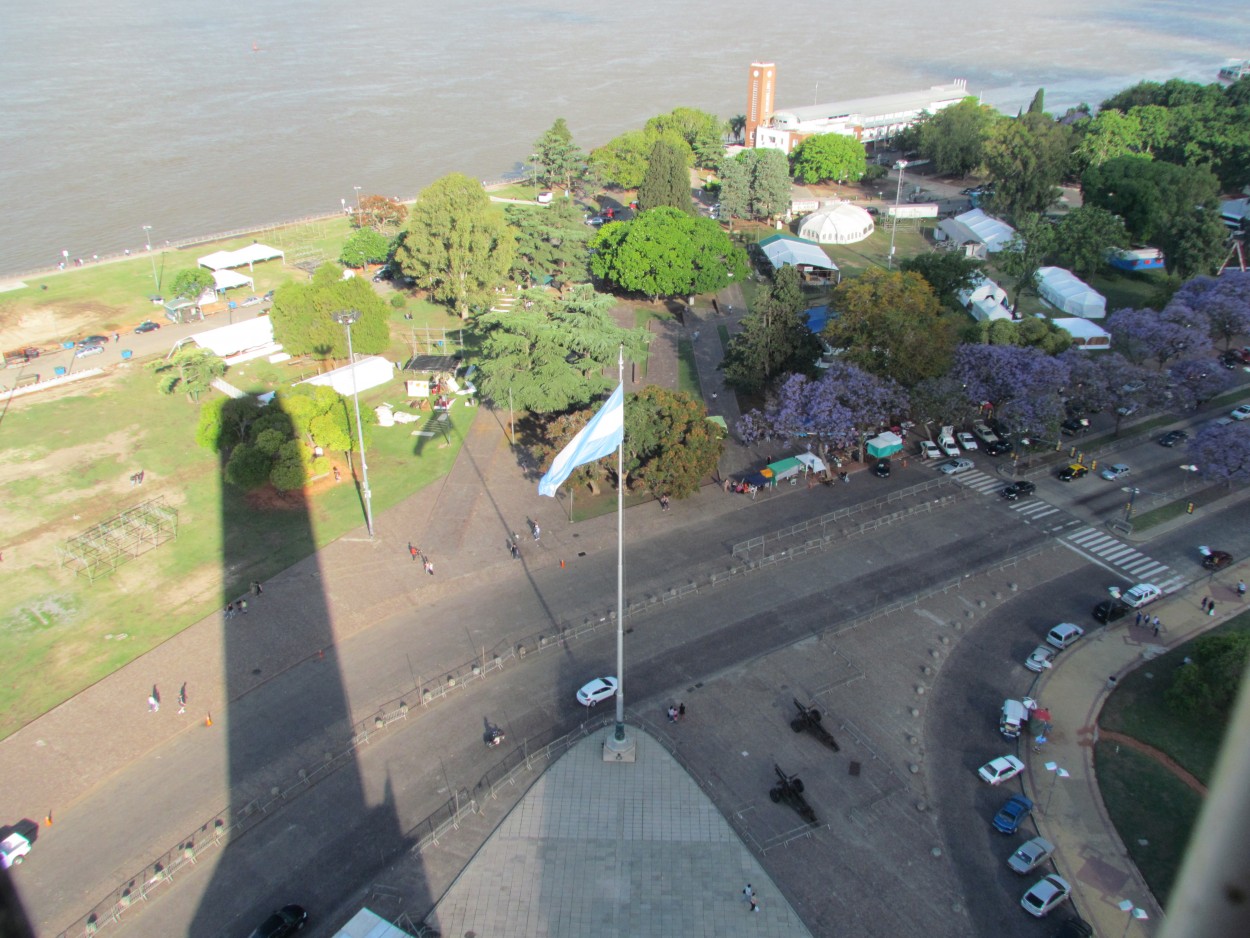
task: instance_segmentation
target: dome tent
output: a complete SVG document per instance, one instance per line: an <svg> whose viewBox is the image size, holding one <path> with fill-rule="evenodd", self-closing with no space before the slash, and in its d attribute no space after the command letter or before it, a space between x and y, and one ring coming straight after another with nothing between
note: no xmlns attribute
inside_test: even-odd
<svg viewBox="0 0 1250 938"><path fill-rule="evenodd" d="M852 244L863 240L873 233L875 226L872 216L864 209L846 202L839 202L826 205L803 219L799 229L800 237L824 244Z"/></svg>

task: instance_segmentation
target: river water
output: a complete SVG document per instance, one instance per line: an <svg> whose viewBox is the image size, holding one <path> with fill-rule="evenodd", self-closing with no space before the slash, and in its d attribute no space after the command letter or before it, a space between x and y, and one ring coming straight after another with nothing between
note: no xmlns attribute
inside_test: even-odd
<svg viewBox="0 0 1250 938"><path fill-rule="evenodd" d="M142 248L147 224L155 243L337 210L363 192L409 197L448 171L493 178L515 168L554 119L563 116L586 150L679 104L730 116L744 112L747 68L755 59L778 63L778 107L920 88L961 78L988 102L1013 111L1044 86L1050 111L1100 99L1138 80L1177 76L1208 83L1226 61L1250 57L1250 22L1238 4L1208 0L946 0L882 0L870 5L837 0L790 0L778 7L752 0L634 0L630 4L569 0L540 2L385 0L363 5L315 0L42 0L0 0L0 269L8 273L55 265L66 250L71 258Z"/></svg>

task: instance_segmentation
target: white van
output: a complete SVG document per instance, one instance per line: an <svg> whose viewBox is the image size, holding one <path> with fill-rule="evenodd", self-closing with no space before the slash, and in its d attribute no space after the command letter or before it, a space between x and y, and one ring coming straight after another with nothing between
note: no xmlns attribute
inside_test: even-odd
<svg viewBox="0 0 1250 938"><path fill-rule="evenodd" d="M1000 715L1000 721L999 725L1000 733L1010 739L1018 738L1027 726L1031 712L1037 708L1037 704L1034 699L1026 697L1022 700L1005 699Z"/></svg>

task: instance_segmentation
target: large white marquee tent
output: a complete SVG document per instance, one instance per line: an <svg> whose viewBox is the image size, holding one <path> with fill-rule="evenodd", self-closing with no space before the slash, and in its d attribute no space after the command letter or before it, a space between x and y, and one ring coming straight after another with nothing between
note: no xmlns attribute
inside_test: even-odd
<svg viewBox="0 0 1250 938"><path fill-rule="evenodd" d="M1039 269L1036 276L1038 291L1044 301L1064 313L1086 319L1099 319L1105 316L1105 298L1067 270L1056 267L1044 267Z"/></svg>
<svg viewBox="0 0 1250 938"><path fill-rule="evenodd" d="M961 245L972 245L971 255L983 258L988 254L1000 251L1015 236L1015 229L1000 220L987 215L981 209L974 209L951 218L940 221L934 234L938 241L949 239Z"/></svg>
<svg viewBox="0 0 1250 938"><path fill-rule="evenodd" d="M825 206L803 219L799 231L800 237L823 244L851 244L865 239L873 233L875 226L872 216L862 208L843 201Z"/></svg>
<svg viewBox="0 0 1250 938"><path fill-rule="evenodd" d="M258 243L254 243L245 247L232 251L219 251L197 259L198 265L215 271L239 267L246 265L250 267L256 263L276 258L284 258L284 252L280 250Z"/></svg>

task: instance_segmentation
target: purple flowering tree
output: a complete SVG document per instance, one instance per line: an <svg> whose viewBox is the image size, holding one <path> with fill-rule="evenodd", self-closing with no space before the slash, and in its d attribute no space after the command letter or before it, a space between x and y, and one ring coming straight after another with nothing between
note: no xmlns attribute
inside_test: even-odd
<svg viewBox="0 0 1250 938"><path fill-rule="evenodd" d="M1183 303L1174 301L1162 312L1147 308L1139 310L1129 309L1118 310L1107 319L1106 328L1112 335L1112 346L1134 364L1141 364L1153 358L1161 367L1171 360L1183 357L1200 357L1211 354L1210 324L1205 314Z"/></svg>
<svg viewBox="0 0 1250 938"><path fill-rule="evenodd" d="M894 381L877 377L847 362L837 361L816 380L797 374L785 380L770 398L765 410L748 412L738 423L738 434L747 444L770 438L790 440L813 438L836 449L849 449L859 445L863 433L882 424L891 416L905 411L907 402L905 391Z"/></svg>
<svg viewBox="0 0 1250 938"><path fill-rule="evenodd" d="M1169 306L1180 305L1199 311L1207 317L1212 341L1222 343L1225 349L1231 348L1234 337L1250 335L1250 273L1229 270L1218 278L1203 276L1195 277L1183 285L1174 296Z"/></svg>
<svg viewBox="0 0 1250 938"><path fill-rule="evenodd" d="M1202 477L1224 483L1230 487L1235 483L1250 481L1250 422L1236 422L1225 425L1211 424L1199 431L1189 444L1187 453Z"/></svg>
<svg viewBox="0 0 1250 938"><path fill-rule="evenodd" d="M997 418L1015 432L1032 435L1053 435L1063 415L1063 392L1068 383L1069 370L1065 362L1033 348L985 345L962 345L956 351L951 373L963 385L971 401L991 403Z"/></svg>
<svg viewBox="0 0 1250 938"><path fill-rule="evenodd" d="M1232 374L1210 359L1188 359L1174 363L1169 369L1171 402L1177 409L1192 410L1231 387L1234 382Z"/></svg>

